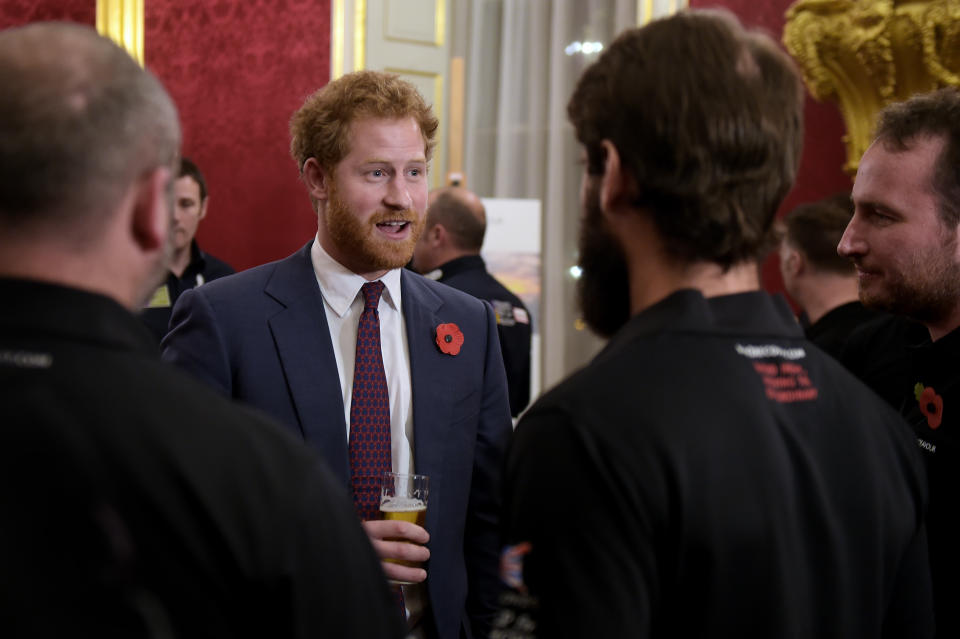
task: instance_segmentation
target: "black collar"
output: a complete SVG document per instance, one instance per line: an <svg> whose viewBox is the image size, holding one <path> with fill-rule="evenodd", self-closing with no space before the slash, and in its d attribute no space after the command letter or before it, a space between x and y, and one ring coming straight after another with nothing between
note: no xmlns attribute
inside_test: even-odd
<svg viewBox="0 0 960 639"><path fill-rule="evenodd" d="M764 292L751 292L707 298L698 290L683 289L677 291L631 318L612 338L601 354L615 351L636 338L666 333L697 333L715 335L741 336L752 338L803 338L803 332L782 295L772 296Z"/></svg>
<svg viewBox="0 0 960 639"><path fill-rule="evenodd" d="M448 278L467 271L480 270L485 271L486 269L484 261L480 255L465 255L449 261L439 267L441 274L437 281L443 281Z"/></svg>
<svg viewBox="0 0 960 639"><path fill-rule="evenodd" d="M157 346L154 337L138 318L114 300L102 295L49 283L17 279L0 278L0 297L4 304L4 311L0 315L0 332L7 334L59 335L70 340L89 342L124 350L133 350L156 356Z"/></svg>
<svg viewBox="0 0 960 639"><path fill-rule="evenodd" d="M191 258L180 279L184 279L190 276L192 277L199 273L202 273L205 267L205 255L200 249L195 239L191 241L190 252Z"/></svg>

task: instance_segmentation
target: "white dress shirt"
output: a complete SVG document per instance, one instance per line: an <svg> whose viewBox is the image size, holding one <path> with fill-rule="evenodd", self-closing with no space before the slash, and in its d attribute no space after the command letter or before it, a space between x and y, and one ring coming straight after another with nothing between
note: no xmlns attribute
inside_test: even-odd
<svg viewBox="0 0 960 639"><path fill-rule="evenodd" d="M381 337L381 348L390 404L392 470L398 473L414 473L413 452L412 382L409 361L409 350L401 304L401 269L392 269L379 279L385 286L378 307ZM366 280L334 260L321 246L317 236L311 248L311 260L324 302L324 306L340 380L348 442L350 426L350 410L359 319L365 305L361 289ZM417 626L427 606L426 594L423 585L403 585L408 624L415 627L408 637L422 637L422 628Z"/></svg>
<svg viewBox="0 0 960 639"><path fill-rule="evenodd" d="M381 349L389 397L391 429L391 451L393 472L413 474L413 432L411 380L409 360L409 350L401 304L401 269L392 269L379 279L386 285L378 306L381 338ZM334 260L321 246L317 237L311 248L311 259L322 295L341 386L347 435L349 442L350 416L358 325L364 306L361 288L367 281Z"/></svg>

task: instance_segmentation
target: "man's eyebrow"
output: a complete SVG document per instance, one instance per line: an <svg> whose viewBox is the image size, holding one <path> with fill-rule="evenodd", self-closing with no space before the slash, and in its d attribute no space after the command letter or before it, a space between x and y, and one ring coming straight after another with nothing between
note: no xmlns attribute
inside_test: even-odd
<svg viewBox="0 0 960 639"><path fill-rule="evenodd" d="M870 198L855 201L855 207L872 211L883 211L895 214L899 214L899 209L892 205L887 203L877 201Z"/></svg>
<svg viewBox="0 0 960 639"><path fill-rule="evenodd" d="M384 158L372 157L362 161L362 164L392 164L393 162ZM426 163L426 158L421 156L413 159L404 161L403 164L418 163Z"/></svg>

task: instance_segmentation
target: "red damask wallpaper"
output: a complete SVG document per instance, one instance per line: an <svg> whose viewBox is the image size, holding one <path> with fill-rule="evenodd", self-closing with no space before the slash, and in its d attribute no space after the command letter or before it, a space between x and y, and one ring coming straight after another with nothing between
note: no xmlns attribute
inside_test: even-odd
<svg viewBox="0 0 960 639"><path fill-rule="evenodd" d="M95 8L96 4L94 0L3 0L0 4L0 29L24 24L37 21L60 20L95 25L96 12Z"/></svg>
<svg viewBox="0 0 960 639"><path fill-rule="evenodd" d="M842 141L845 130L838 107L831 103L818 103L808 95L805 106L805 135L803 155L795 187L783 204L780 214L784 214L798 204L818 199L837 192L850 189L852 181L841 169L846 157ZM794 0L690 0L689 5L694 8L703 8L723 6L735 13L745 25L765 28L779 42L782 36L786 10ZM763 273L764 285L768 290L783 291L783 286L776 256L772 256L764 265Z"/></svg>
<svg viewBox="0 0 960 639"><path fill-rule="evenodd" d="M211 198L207 218L201 223L197 238L203 249L231 263L238 270L280 258L292 253L316 233L316 218L289 153L288 120L307 95L328 82L330 59L330 0L221 0L185 3L179 0L145 0L145 63L163 82L177 103L184 131L183 153L195 160L206 177Z"/></svg>

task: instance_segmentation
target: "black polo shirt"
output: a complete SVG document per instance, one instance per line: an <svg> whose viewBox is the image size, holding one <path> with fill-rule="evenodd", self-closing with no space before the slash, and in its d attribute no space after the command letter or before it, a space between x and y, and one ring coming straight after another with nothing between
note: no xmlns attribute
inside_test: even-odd
<svg viewBox="0 0 960 639"><path fill-rule="evenodd" d="M158 287L140 315L142 320L155 336L158 344L168 331L172 307L183 291L199 286L204 283L235 273L234 269L225 262L200 250L197 244L194 240L191 244L191 260L181 276L177 277L174 273L168 271L166 281Z"/></svg>
<svg viewBox="0 0 960 639"><path fill-rule="evenodd" d="M835 358L839 358L851 333L870 321L882 315L878 312L867 308L857 301L853 301L833 308L821 317L817 322L805 327L805 334L807 338Z"/></svg>
<svg viewBox="0 0 960 639"><path fill-rule="evenodd" d="M960 637L960 612L956 609L960 595L960 520L956 513L957 488L960 484L960 330L956 329L935 342L931 341L929 331L921 324L902 317L888 317L868 324L853 334L842 361L883 398L903 415L912 428L926 464L929 482L928 532L938 637Z"/></svg>
<svg viewBox="0 0 960 639"><path fill-rule="evenodd" d="M502 577L513 587L492 637L842 637L846 639L933 636L926 540L923 524L927 489L922 463L911 432L901 418L832 358L809 345L784 301L759 292L705 299L698 291L679 291L631 319L590 364L538 400L520 420L507 460L504 484Z"/></svg>

